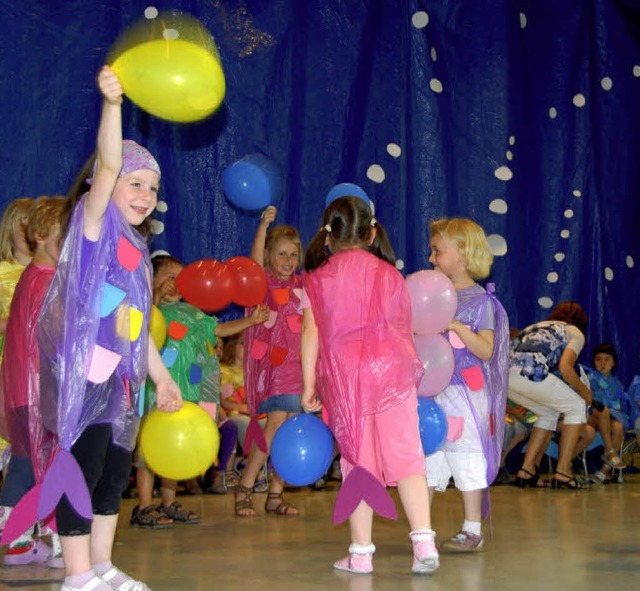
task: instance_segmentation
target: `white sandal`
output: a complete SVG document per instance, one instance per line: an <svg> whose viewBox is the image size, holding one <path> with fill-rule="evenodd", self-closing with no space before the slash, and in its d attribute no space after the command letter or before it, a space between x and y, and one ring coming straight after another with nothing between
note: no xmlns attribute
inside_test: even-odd
<svg viewBox="0 0 640 591"><path fill-rule="evenodd" d="M100 576L101 579L108 584L112 585L111 581L120 574L124 575L127 579L117 587L113 587L117 591L151 591L144 582L138 581L134 579L113 565L109 570Z"/></svg>
<svg viewBox="0 0 640 591"><path fill-rule="evenodd" d="M610 449L606 454L601 457L610 468L615 469L621 470L627 467L625 463L623 462L614 449Z"/></svg>

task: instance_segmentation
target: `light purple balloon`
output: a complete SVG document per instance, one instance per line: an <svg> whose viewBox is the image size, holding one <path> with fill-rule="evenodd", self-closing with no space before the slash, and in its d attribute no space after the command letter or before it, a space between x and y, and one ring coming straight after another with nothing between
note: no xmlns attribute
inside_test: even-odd
<svg viewBox="0 0 640 591"><path fill-rule="evenodd" d="M410 296L412 307L412 329L417 334L435 334L444 331L449 325L453 319L457 308L457 293L450 279L440 272L432 270L421 270L406 277L406 285Z"/></svg>
<svg viewBox="0 0 640 591"><path fill-rule="evenodd" d="M436 334L415 334L415 344L417 353L423 364L425 371L422 379L418 387L418 395L425 396L434 396L438 394L449 385L454 369L454 357L452 348L449 342L442 335Z"/></svg>

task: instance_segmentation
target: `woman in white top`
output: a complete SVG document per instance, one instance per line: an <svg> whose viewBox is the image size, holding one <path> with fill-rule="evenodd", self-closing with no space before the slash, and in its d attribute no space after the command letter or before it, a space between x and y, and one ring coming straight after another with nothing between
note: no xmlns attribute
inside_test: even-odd
<svg viewBox="0 0 640 591"><path fill-rule="evenodd" d="M580 379L575 368L576 361L584 345L587 318L581 306L575 302L561 302L553 310L547 320L527 327L513 340L511 348L509 383L509 398L516 403L532 411L539 417L532 430L522 466L517 474L516 481L519 486L545 486L539 479L536 463L546 448L551 434L556 429L559 416L564 415L564 424L560 441L557 468L551 482L552 488L582 488L574 477L571 467L571 461L584 423L587 417L587 406L592 405L592 392Z"/></svg>

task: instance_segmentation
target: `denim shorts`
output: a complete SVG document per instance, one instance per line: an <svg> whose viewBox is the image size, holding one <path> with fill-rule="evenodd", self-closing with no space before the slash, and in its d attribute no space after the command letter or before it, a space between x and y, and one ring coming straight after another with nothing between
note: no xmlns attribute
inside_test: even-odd
<svg viewBox="0 0 640 591"><path fill-rule="evenodd" d="M295 394L283 394L269 397L261 403L258 410L258 414L261 414L278 411L282 411L290 413L302 413L301 400L301 395Z"/></svg>

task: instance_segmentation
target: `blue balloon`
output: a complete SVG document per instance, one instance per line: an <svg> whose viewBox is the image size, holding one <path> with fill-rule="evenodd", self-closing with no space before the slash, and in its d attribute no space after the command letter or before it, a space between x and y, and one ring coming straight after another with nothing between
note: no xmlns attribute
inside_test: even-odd
<svg viewBox="0 0 640 591"><path fill-rule="evenodd" d="M425 455L429 455L439 450L445 442L447 434L447 421L445 413L433 399L428 397L418 396L418 405L419 425L420 435Z"/></svg>
<svg viewBox="0 0 640 591"><path fill-rule="evenodd" d="M329 192L326 197L325 205L328 206L333 201L341 197L357 197L365 201L369 207L371 203L371 200L365 191L357 185L350 183L341 183L334 186Z"/></svg>
<svg viewBox="0 0 640 591"><path fill-rule="evenodd" d="M287 419L276 431L271 447L271 461L277 474L288 483L297 486L304 486L312 484L322 477L328 470L333 458L334 444L332 434L328 428L319 418L312 414L300 414Z"/></svg>
<svg viewBox="0 0 640 591"><path fill-rule="evenodd" d="M231 203L237 207L248 210L259 210L276 203L282 194L284 184L282 174L278 166L262 154L256 153L246 156L226 168L223 173L222 178L223 191Z"/></svg>

